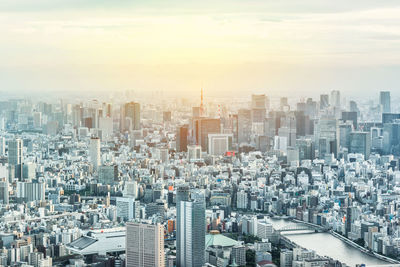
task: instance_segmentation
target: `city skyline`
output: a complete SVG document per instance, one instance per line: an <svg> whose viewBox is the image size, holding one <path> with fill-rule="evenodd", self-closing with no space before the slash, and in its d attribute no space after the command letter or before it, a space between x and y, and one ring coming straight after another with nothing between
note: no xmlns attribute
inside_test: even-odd
<svg viewBox="0 0 400 267"><path fill-rule="evenodd" d="M343 267L400 266L400 24L400 2L396 0L320 1L266 0L0 0L0 266L23 267L77 267L96 266L119 267Z"/></svg>

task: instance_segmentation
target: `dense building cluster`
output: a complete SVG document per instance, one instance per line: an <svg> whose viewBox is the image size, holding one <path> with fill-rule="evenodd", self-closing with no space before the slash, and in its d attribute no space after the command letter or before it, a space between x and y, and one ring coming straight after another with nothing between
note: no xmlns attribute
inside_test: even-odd
<svg viewBox="0 0 400 267"><path fill-rule="evenodd" d="M20 99L12 99L0 102L0 266L124 266L128 267L275 266L344 266L348 264L298 245L285 235L286 231L314 231L327 232L367 254L395 264L400 254L400 171L399 167L400 145L400 115L391 107L390 92L381 92L378 102L345 102L338 90L314 99L301 100L284 97L270 100L266 95L252 95L250 99L204 99L202 94L200 103L185 99L136 99L134 103L125 98L77 102L71 99L49 102ZM289 221L292 227L280 228L274 223L276 219Z"/></svg>

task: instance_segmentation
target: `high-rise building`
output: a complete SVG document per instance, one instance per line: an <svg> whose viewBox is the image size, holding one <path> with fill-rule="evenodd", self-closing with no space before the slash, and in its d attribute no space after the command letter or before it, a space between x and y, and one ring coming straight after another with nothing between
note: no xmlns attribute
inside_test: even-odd
<svg viewBox="0 0 400 267"><path fill-rule="evenodd" d="M101 129L101 139L107 141L111 140L113 133L113 119L110 117L100 117L99 120L99 129Z"/></svg>
<svg viewBox="0 0 400 267"><path fill-rule="evenodd" d="M329 95L327 94L321 94L320 97L320 108L321 110L325 109L329 107Z"/></svg>
<svg viewBox="0 0 400 267"><path fill-rule="evenodd" d="M263 122L266 116L267 102L267 98L264 93L263 95L252 95L251 114L253 124L255 122Z"/></svg>
<svg viewBox="0 0 400 267"><path fill-rule="evenodd" d="M358 125L358 113L354 111L343 111L342 114L342 118L340 118L344 121L351 121L353 124L354 129L357 129Z"/></svg>
<svg viewBox="0 0 400 267"><path fill-rule="evenodd" d="M8 141L8 161L10 165L14 165L15 167L15 177L21 179L22 177L23 150L23 141L20 139L13 139Z"/></svg>
<svg viewBox="0 0 400 267"><path fill-rule="evenodd" d="M240 109L238 112L238 143L249 143L250 141L252 126L251 114L251 110L247 109Z"/></svg>
<svg viewBox="0 0 400 267"><path fill-rule="evenodd" d="M298 148L299 154L299 159L300 161L305 160L313 160L315 156L314 144L312 140L313 139L301 138L296 140L296 147Z"/></svg>
<svg viewBox="0 0 400 267"><path fill-rule="evenodd" d="M380 94L380 101L381 109L382 113L391 113L391 102L390 91L381 91Z"/></svg>
<svg viewBox="0 0 400 267"><path fill-rule="evenodd" d="M191 145L187 147L188 149L188 154L187 152L188 160L191 161L196 161L201 159L202 157L202 150L201 146L195 145Z"/></svg>
<svg viewBox="0 0 400 267"><path fill-rule="evenodd" d="M158 224L149 224L128 222L126 228L126 267L165 267L164 244L164 229L162 225Z"/></svg>
<svg viewBox="0 0 400 267"><path fill-rule="evenodd" d="M107 165L103 166L99 166L98 173L98 181L104 185L111 184L113 184L118 178L118 166L116 165Z"/></svg>
<svg viewBox="0 0 400 267"><path fill-rule="evenodd" d="M248 194L244 190L240 190L242 191L237 192L237 208L240 209L247 209L248 207Z"/></svg>
<svg viewBox="0 0 400 267"><path fill-rule="evenodd" d="M179 152L187 152L188 138L188 125L184 125L179 127L178 127L177 131L176 140L176 150Z"/></svg>
<svg viewBox="0 0 400 267"><path fill-rule="evenodd" d="M330 103L332 107L340 108L341 106L341 98L340 91L336 90L332 90L331 92Z"/></svg>
<svg viewBox="0 0 400 267"><path fill-rule="evenodd" d="M130 197L136 199L138 198L138 194L139 190L138 189L138 185L136 181L135 180L133 181L126 181L125 184L123 192L123 196L126 197Z"/></svg>
<svg viewBox="0 0 400 267"><path fill-rule="evenodd" d="M196 199L191 201L181 201L178 203L180 211L179 221L177 225L177 229L180 247L177 247L177 267L202 267L205 262L205 226L206 228L205 219L205 201L196 197Z"/></svg>
<svg viewBox="0 0 400 267"><path fill-rule="evenodd" d="M386 154L391 154L389 153L398 154L395 149L400 143L400 122L396 122L388 123L384 123L383 132L383 152Z"/></svg>
<svg viewBox="0 0 400 267"><path fill-rule="evenodd" d="M350 137L351 131L352 133L354 129L353 127L353 123L350 121L346 121L344 122L339 124L340 139L339 144L341 148L345 148L349 149L350 147Z"/></svg>
<svg viewBox="0 0 400 267"><path fill-rule="evenodd" d="M121 107L121 118L120 125L121 131L141 130L140 121L141 117L140 112L140 103L130 102Z"/></svg>
<svg viewBox="0 0 400 267"><path fill-rule="evenodd" d="M118 197L116 198L117 216L126 221L129 221L133 219L138 219L140 216L140 202L135 200L133 197Z"/></svg>
<svg viewBox="0 0 400 267"><path fill-rule="evenodd" d="M9 204L9 191L8 187L9 185L8 181L8 177L3 177L5 178L0 178L0 203L5 204Z"/></svg>
<svg viewBox="0 0 400 267"><path fill-rule="evenodd" d="M208 135L210 134L214 134L221 133L221 124L220 119L206 118L198 118L193 120L194 125L193 126L193 131L196 144L201 146L202 150L203 151L207 151Z"/></svg>
<svg viewBox="0 0 400 267"><path fill-rule="evenodd" d="M5 150L6 146L5 139L4 137L0 136L0 156L5 156Z"/></svg>
<svg viewBox="0 0 400 267"><path fill-rule="evenodd" d="M176 227L181 229L183 226L183 220L181 217L181 207L180 203L183 201L189 201L190 197L190 191L189 186L185 185L182 185L177 188L176 193L176 209L177 213L176 220ZM181 238L182 231L177 231L176 234L176 246L177 250L181 251L185 249L184 248L185 243L183 242L184 238Z"/></svg>
<svg viewBox="0 0 400 267"><path fill-rule="evenodd" d="M232 149L232 143L233 135L231 134L209 134L208 137L208 154L218 156L223 155L228 151Z"/></svg>
<svg viewBox="0 0 400 267"><path fill-rule="evenodd" d="M99 166L101 165L100 143L100 139L97 137L92 137L90 140L90 147L89 152L90 156L90 160L93 165L94 169L95 170L97 171Z"/></svg>
<svg viewBox="0 0 400 267"><path fill-rule="evenodd" d="M320 120L315 122L315 127L314 127L317 146L316 144L319 154L319 158L323 158L327 155L332 154L336 157L339 150L339 134L340 134L337 120L333 118L321 118Z"/></svg>
<svg viewBox="0 0 400 267"><path fill-rule="evenodd" d="M44 201L45 199L45 184L42 182L37 181L33 181L31 182L19 182L17 183L16 192L17 199L23 201L27 202L34 201Z"/></svg>
<svg viewBox="0 0 400 267"><path fill-rule="evenodd" d="M349 152L352 153L358 153L363 154L366 160L369 159L370 154L371 150L371 139L370 132L352 132L350 135L350 145Z"/></svg>

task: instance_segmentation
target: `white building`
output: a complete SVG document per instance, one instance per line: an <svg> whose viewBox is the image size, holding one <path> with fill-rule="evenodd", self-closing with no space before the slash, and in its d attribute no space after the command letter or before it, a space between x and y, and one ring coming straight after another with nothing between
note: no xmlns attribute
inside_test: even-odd
<svg viewBox="0 0 400 267"><path fill-rule="evenodd" d="M241 191L237 193L237 208L240 209L247 209L248 205L248 194L243 190L241 190Z"/></svg>
<svg viewBox="0 0 400 267"><path fill-rule="evenodd" d="M191 161L196 161L201 159L201 146L197 145L191 145L187 147L188 149L188 160Z"/></svg>
<svg viewBox="0 0 400 267"><path fill-rule="evenodd" d="M89 151L90 155L90 160L93 165L96 171L101 164L100 149L100 139L97 137L92 137L90 140L90 147Z"/></svg>
<svg viewBox="0 0 400 267"><path fill-rule="evenodd" d="M165 267L164 244L164 229L162 225L158 224L155 225L151 224L135 223L129 222L131 223L127 223L126 240L126 267Z"/></svg>
<svg viewBox="0 0 400 267"><path fill-rule="evenodd" d="M211 155L220 156L218 155L223 155L228 151L231 149L232 145L233 134L208 134L208 153Z"/></svg>
<svg viewBox="0 0 400 267"><path fill-rule="evenodd" d="M133 220L131 219L139 218L140 212L140 205L139 201L135 201L135 199L130 197L117 197L116 202L117 212L117 216L122 218L126 221Z"/></svg>

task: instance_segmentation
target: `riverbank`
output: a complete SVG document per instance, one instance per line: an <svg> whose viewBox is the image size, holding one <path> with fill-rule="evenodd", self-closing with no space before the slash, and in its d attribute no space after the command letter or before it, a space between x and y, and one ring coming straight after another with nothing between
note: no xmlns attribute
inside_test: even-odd
<svg viewBox="0 0 400 267"><path fill-rule="evenodd" d="M346 237L332 230L327 231L335 237L339 239L364 253L377 258L381 260L386 261L389 263L396 264L400 264L400 261L398 261L394 259L388 257L371 251L363 247ZM305 222L295 219L288 219L297 223L302 223L316 228L317 229L323 229L323 227L322 226L307 222Z"/></svg>
<svg viewBox="0 0 400 267"><path fill-rule="evenodd" d="M389 263L396 264L400 264L400 261L398 261L380 254L373 252L359 245L353 241L332 230L329 231L330 234L355 248L356 248L364 253L377 258L381 260L386 261Z"/></svg>
<svg viewBox="0 0 400 267"><path fill-rule="evenodd" d="M304 248L315 251L317 255L323 256L340 261L350 266L355 266L363 263L367 265L382 265L389 264L391 260L385 260L381 257L362 251L357 247L353 246L342 238L340 238L329 232L330 229L327 229L318 225L314 225L293 219L285 218L275 218L269 218L275 229L278 229L291 226L293 223L306 224L317 231L315 233L293 232L289 232L283 235L290 242Z"/></svg>

